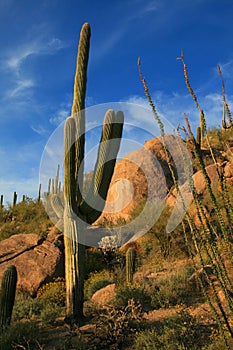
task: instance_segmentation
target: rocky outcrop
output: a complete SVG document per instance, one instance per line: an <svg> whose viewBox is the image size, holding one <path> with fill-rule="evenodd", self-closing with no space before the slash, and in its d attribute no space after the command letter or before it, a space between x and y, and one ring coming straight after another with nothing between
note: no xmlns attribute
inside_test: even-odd
<svg viewBox="0 0 233 350"><path fill-rule="evenodd" d="M126 155L116 163L112 179L106 200L107 202L103 213L97 222L97 224L105 220L116 222L119 218L128 221L135 206L146 200L150 200L156 198L164 200L173 183L172 176L167 162L167 158L160 136L146 141L143 147ZM172 155L171 160L171 165L175 173L180 164L180 146L177 138L173 135L165 135L166 145L169 151L168 153Z"/></svg>
<svg viewBox="0 0 233 350"><path fill-rule="evenodd" d="M50 240L45 239L35 234L20 234L11 236L11 237L0 242L0 280L3 272L8 265L15 265L17 270L18 276L17 289L25 291L32 296L35 296L38 289L42 284L50 281L55 277L61 276L64 274L63 269L63 256L61 250L62 244L58 237L50 235ZM61 245L59 248L59 241Z"/></svg>
<svg viewBox="0 0 233 350"><path fill-rule="evenodd" d="M201 196L202 198L207 196L208 190L206 181L202 171L200 170L193 175L193 184L196 190L197 194ZM221 190L219 178L215 164L212 164L206 167L206 171L211 182L211 187L215 194ZM188 198L186 197L191 196L191 200L188 209L192 215L197 225L201 223L200 222L196 213L196 208L193 202L192 189L191 191L190 187L187 182L180 187L183 198ZM227 182L229 186L233 184L233 163L227 162L222 166L221 171L223 172ZM182 210L182 201L176 202L177 198L177 191L173 190L168 196L166 200L166 204L173 209L176 203L177 212ZM203 209L207 218L210 218L213 207L211 201L205 205Z"/></svg>

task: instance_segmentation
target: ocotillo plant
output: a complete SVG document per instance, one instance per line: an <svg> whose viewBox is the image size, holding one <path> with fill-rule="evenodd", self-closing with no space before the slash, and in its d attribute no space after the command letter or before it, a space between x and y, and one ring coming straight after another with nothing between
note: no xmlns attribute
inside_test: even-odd
<svg viewBox="0 0 233 350"><path fill-rule="evenodd" d="M197 227L191 212L187 210L186 215L186 219L190 229L189 236L191 236L197 254L194 256L186 230L184 221L183 220L184 237L187 244L188 250L193 262L195 269L198 270L197 257L199 260L199 264L203 269L206 283L203 283L202 278L198 277L202 291L206 298L213 313L218 325L227 349L231 349L227 337L227 331L233 339L233 330L230 320L233 314L233 301L231 297L233 288L229 270L233 271L232 230L232 222L233 214L229 194L229 184L227 184L224 173L216 161L215 156L208 140L208 135L205 135L205 140L211 152L212 158L216 168L220 185L220 200L218 200L209 176L205 167L203 155L191 130L188 118L186 118L188 132L183 128L187 137L192 141L194 153L198 161L206 186L211 202L214 208L212 215L215 220L209 220L204 210L203 202L194 185L192 174L189 170L188 179L192 189L194 202L198 218L200 222L200 227ZM140 70L140 60L139 62L139 72L144 88L145 93L151 106L155 118L159 125L162 137L164 134L164 127L152 101L147 84ZM203 125L205 126L204 114L201 109L189 82L187 72L187 68L182 55L181 57L184 67L184 74L187 87L194 100L202 118ZM211 278L207 273L205 269L205 256L207 256L209 262L212 262L213 271L215 279ZM227 254L228 256L230 267L227 268L222 253ZM179 187L173 173L174 185L179 194ZM219 288L225 301L219 298ZM169 156L167 159L171 173L173 171L169 163ZM180 192L183 205L185 200ZM186 155L182 153L185 161L187 162ZM221 205L222 200L224 204L223 208Z"/></svg>
<svg viewBox="0 0 233 350"><path fill-rule="evenodd" d="M233 128L233 121L231 113L228 105L226 100L225 91L225 87L224 80L222 75L222 71L221 70L220 65L218 65L218 72L220 76L222 84L222 91L223 109L222 126L224 130L228 129ZM228 118L228 124L226 121L226 113Z"/></svg>
<svg viewBox="0 0 233 350"><path fill-rule="evenodd" d="M14 304L16 288L17 280L17 273L15 265L11 265L6 268L6 269L3 274L1 288L0 309L0 325L1 331L5 326L10 325L13 308Z"/></svg>
<svg viewBox="0 0 233 350"><path fill-rule="evenodd" d="M133 248L129 248L126 253L126 281L129 285L130 284L133 282L133 275L135 271L136 254L136 250Z"/></svg>
<svg viewBox="0 0 233 350"><path fill-rule="evenodd" d="M82 195L82 190L84 171L85 125L85 102L87 70L89 51L90 37L91 33L89 24L85 23L82 28L79 42L74 85L74 96L72 110L72 116L67 119L64 126L64 206L58 195L53 194L53 206L56 210L58 217L63 214L64 226L65 262L66 288L66 319L68 323L79 322L83 316L83 298L85 263L85 245L79 242L82 234L81 220L85 224L89 225L96 221L102 212L112 176L121 139L123 123L123 114L120 110L115 114L113 110L107 111L104 120L97 158L92 180L89 190L85 198ZM99 202L100 196L104 201Z"/></svg>

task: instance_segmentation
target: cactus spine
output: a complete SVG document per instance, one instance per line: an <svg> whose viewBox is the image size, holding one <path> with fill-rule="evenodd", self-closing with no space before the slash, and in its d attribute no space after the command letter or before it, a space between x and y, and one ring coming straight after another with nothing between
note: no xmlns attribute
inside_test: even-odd
<svg viewBox="0 0 233 350"><path fill-rule="evenodd" d="M136 253L135 249L133 248L129 248L126 253L126 281L129 285L130 284L133 282L133 275L135 271Z"/></svg>
<svg viewBox="0 0 233 350"><path fill-rule="evenodd" d="M1 329L8 325L10 325L13 308L14 304L16 288L17 280L17 273L15 265L11 265L6 268L6 269L3 274L1 288L0 310L0 325Z"/></svg>
<svg viewBox="0 0 233 350"><path fill-rule="evenodd" d="M74 85L74 96L72 110L72 116L67 119L64 126L64 207L62 201L56 200L52 200L59 217L63 212L64 230L65 260L66 290L66 321L69 323L79 323L83 316L83 299L85 264L85 246L79 242L82 229L80 222L91 224L98 219L102 212L104 204L99 204L97 197L100 195L105 201L112 176L121 139L123 123L123 113L119 111L115 114L112 110L107 111L104 120L96 164L91 185L86 197L82 198L82 191L84 172L85 124L85 101L88 59L89 53L90 37L91 33L89 24L85 23L82 28L79 42ZM114 138L114 143L108 142ZM58 198L56 194L52 197Z"/></svg>

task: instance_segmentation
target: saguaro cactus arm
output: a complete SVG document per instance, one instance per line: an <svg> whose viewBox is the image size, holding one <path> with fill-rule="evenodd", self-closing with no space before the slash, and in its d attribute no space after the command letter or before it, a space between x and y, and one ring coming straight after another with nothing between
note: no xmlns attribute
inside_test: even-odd
<svg viewBox="0 0 233 350"><path fill-rule="evenodd" d="M115 165L117 155L120 145L121 138L124 119L123 113L120 111L115 115L114 110L108 110L105 116L104 121L101 138L99 146L97 159L90 187L85 199L81 204L80 208L80 212L84 214L87 218L88 223L90 224L97 220L103 210L107 193L113 173Z"/></svg>

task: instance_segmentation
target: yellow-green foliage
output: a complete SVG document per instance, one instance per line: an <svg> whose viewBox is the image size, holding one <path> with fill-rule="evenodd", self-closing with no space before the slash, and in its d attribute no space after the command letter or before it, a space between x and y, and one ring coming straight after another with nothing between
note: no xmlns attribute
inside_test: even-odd
<svg viewBox="0 0 233 350"><path fill-rule="evenodd" d="M39 289L37 294L37 298L45 304L51 304L59 306L65 306L65 292L66 294L65 287L65 281L63 278L59 277L52 282L50 282L44 285Z"/></svg>
<svg viewBox="0 0 233 350"><path fill-rule="evenodd" d="M165 320L160 327L153 327L153 329L148 329L137 333L134 342L133 349L138 350L142 349L149 350L191 350L204 349L201 347L203 340L201 327L198 327L196 319L186 312L181 312Z"/></svg>
<svg viewBox="0 0 233 350"><path fill-rule="evenodd" d="M89 278L85 281L84 288L84 294L86 299L90 299L95 292L100 289L112 283L113 283L113 277L111 273L107 270L102 270L102 271L94 273L90 273L89 276Z"/></svg>

